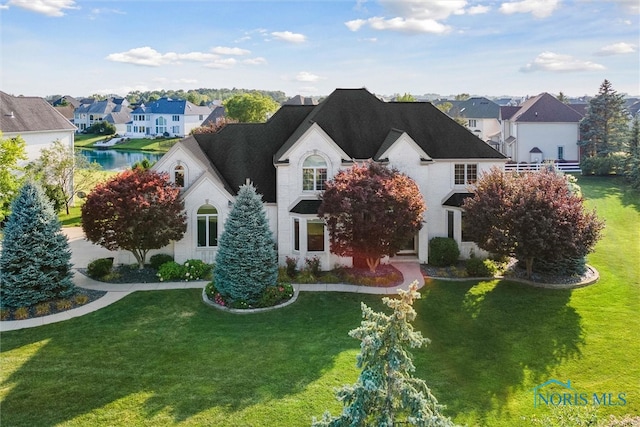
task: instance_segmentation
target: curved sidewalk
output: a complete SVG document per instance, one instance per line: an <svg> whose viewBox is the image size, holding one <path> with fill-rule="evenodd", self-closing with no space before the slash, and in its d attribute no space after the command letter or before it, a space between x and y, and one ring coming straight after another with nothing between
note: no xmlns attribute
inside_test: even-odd
<svg viewBox="0 0 640 427"><path fill-rule="evenodd" d="M115 284L96 281L76 271L74 275L74 282L77 286L82 288L107 292L104 296L86 305L63 312L50 315L23 320L5 321L0 321L0 332L29 328L59 322L84 315L109 305L136 291L141 291L202 288L206 285L207 281L142 283L130 284ZM398 289L408 289L409 284L417 280L419 289L424 285L424 279L420 269L420 265L416 262L404 262L400 263L392 263L403 275L404 280L402 284L395 287L377 287L343 284L293 284L294 288L298 291L307 292L343 292L386 295L392 295L397 294Z"/></svg>

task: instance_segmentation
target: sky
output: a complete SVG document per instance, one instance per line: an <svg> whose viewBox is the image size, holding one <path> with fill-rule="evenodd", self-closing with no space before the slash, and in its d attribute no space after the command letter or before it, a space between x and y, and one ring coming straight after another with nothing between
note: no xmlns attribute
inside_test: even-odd
<svg viewBox="0 0 640 427"><path fill-rule="evenodd" d="M130 92L163 89L236 88L284 91L287 96L326 96L337 88L365 88L378 95L409 94L416 96L433 93L447 96L464 93L483 96L534 96L544 92L575 97L597 94L600 84L607 78L618 93L640 96L640 0L631 0L309 0L251 1L185 0L0 0L0 90L11 94L29 96L113 94L123 96Z"/></svg>

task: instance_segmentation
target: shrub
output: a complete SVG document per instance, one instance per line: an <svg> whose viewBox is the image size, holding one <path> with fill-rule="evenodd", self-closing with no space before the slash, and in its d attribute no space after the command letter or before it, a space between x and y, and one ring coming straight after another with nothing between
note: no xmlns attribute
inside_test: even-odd
<svg viewBox="0 0 640 427"><path fill-rule="evenodd" d="M70 309L72 306L72 304L70 300L66 299L64 299L56 301L56 309L60 311L62 311Z"/></svg>
<svg viewBox="0 0 640 427"><path fill-rule="evenodd" d="M456 263L460 254L457 243L453 238L435 237L429 241L429 264L442 267L452 265Z"/></svg>
<svg viewBox="0 0 640 427"><path fill-rule="evenodd" d="M291 279L295 278L295 276L292 277L288 275L287 267L279 267L278 270L278 275L277 282L279 283L283 282L287 282L287 283L291 281Z"/></svg>
<svg viewBox="0 0 640 427"><path fill-rule="evenodd" d="M160 281L166 281L179 280L184 277L186 272L186 268L174 261L172 261L162 264L158 271L157 275L160 279Z"/></svg>
<svg viewBox="0 0 640 427"><path fill-rule="evenodd" d="M259 307L269 307L274 306L280 303L290 299L294 293L292 285L288 284L278 284L274 286L268 286L265 290L262 296L257 305Z"/></svg>
<svg viewBox="0 0 640 427"><path fill-rule="evenodd" d="M189 259L184 264L184 269L185 271L183 279L188 280L192 280L211 279L212 275L213 266L204 262L204 261L197 259Z"/></svg>
<svg viewBox="0 0 640 427"><path fill-rule="evenodd" d="M101 258L93 261L88 264L87 268L87 272L90 277L95 278L101 278L105 276L110 273L113 266L114 258Z"/></svg>
<svg viewBox="0 0 640 427"><path fill-rule="evenodd" d="M316 256L315 256L311 258L305 258L305 260L306 268L310 271L313 276L318 277L320 274L320 259Z"/></svg>
<svg viewBox="0 0 640 427"><path fill-rule="evenodd" d="M297 267L298 258L292 257L287 256L285 260L286 264L286 271L287 275L291 278L294 278L298 272Z"/></svg>
<svg viewBox="0 0 640 427"><path fill-rule="evenodd" d="M467 275L470 277L492 277L496 273L498 269L494 262L488 259L483 260L479 258L474 257L467 260L465 264Z"/></svg>
<svg viewBox="0 0 640 427"><path fill-rule="evenodd" d="M168 254L164 254L160 253L162 254L156 254L150 257L150 264L151 268L157 270L164 264L168 262L174 261L174 257Z"/></svg>
<svg viewBox="0 0 640 427"><path fill-rule="evenodd" d="M29 312L28 308L24 307L18 307L14 312L14 318L17 320L23 320L29 318Z"/></svg>
<svg viewBox="0 0 640 427"><path fill-rule="evenodd" d="M580 257L576 258L547 259L537 259L533 264L533 271L539 273L543 273L564 276L583 275L586 271L586 261L585 257Z"/></svg>
<svg viewBox="0 0 640 427"><path fill-rule="evenodd" d="M8 309L0 309L0 320L5 321L5 320L9 320L11 313L12 312Z"/></svg>
<svg viewBox="0 0 640 427"><path fill-rule="evenodd" d="M46 302L38 304L35 307L35 312L36 316L44 316L49 314L50 312L50 304L49 302Z"/></svg>
<svg viewBox="0 0 640 427"><path fill-rule="evenodd" d="M607 176L612 174L616 174L620 175L624 173L625 167L627 160L627 156L623 154L619 154L615 153L605 157L591 157L583 158L581 162L582 175L590 175Z"/></svg>
<svg viewBox="0 0 640 427"><path fill-rule="evenodd" d="M83 294L79 294L74 297L74 302L78 305L82 305L86 304L89 300L89 296Z"/></svg>

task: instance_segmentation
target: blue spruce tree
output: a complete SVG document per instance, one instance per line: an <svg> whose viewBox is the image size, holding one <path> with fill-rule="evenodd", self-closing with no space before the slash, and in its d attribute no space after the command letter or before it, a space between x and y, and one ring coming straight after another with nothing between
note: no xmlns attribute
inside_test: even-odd
<svg viewBox="0 0 640 427"><path fill-rule="evenodd" d="M259 301L267 286L275 285L278 274L277 257L273 236L268 224L261 198L252 185L244 185L240 188L232 210L225 224L224 230L220 238L219 247L216 257L214 275L216 288L223 297L234 302L244 301L249 304L253 304Z"/></svg>
<svg viewBox="0 0 640 427"><path fill-rule="evenodd" d="M66 298L74 294L76 290L72 280L72 273L70 260L71 254L67 238L61 231L61 226L48 199L41 188L33 182L26 182L13 202L10 216L5 227L0 262L0 306L9 308L26 307L57 298Z"/></svg>

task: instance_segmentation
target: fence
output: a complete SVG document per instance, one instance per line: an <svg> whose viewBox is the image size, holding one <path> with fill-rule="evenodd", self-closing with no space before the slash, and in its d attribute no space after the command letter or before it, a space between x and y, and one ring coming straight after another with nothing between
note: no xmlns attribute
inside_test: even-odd
<svg viewBox="0 0 640 427"><path fill-rule="evenodd" d="M505 171L510 172L538 171L544 168L552 167L556 170L567 173L581 173L580 162L545 162L543 163L507 163L504 167Z"/></svg>

